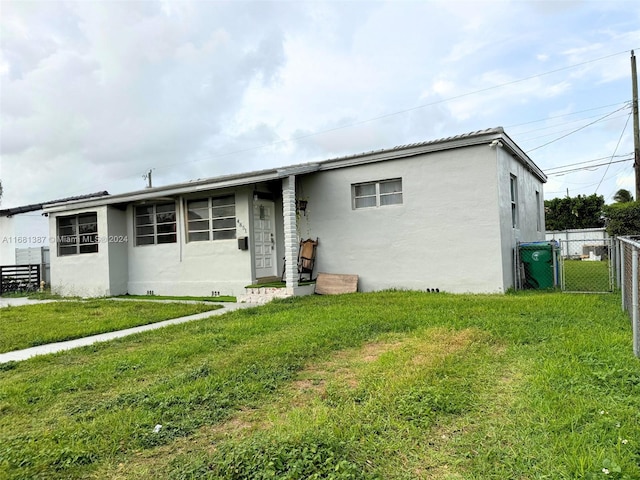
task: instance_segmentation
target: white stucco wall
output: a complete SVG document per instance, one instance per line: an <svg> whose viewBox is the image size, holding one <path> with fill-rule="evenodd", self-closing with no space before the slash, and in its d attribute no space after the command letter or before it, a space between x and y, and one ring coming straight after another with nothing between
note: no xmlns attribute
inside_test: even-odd
<svg viewBox="0 0 640 480"><path fill-rule="evenodd" d="M501 246L496 151L486 145L431 153L421 156L316 173L300 179L302 195L308 200L307 215L300 217L298 229L302 237L319 237L316 272L359 274L359 290L366 291L394 288L415 289L437 288L449 292L503 292L505 288ZM353 210L352 205L351 184L388 179L402 177L403 204Z"/></svg>
<svg viewBox="0 0 640 480"><path fill-rule="evenodd" d="M49 213L49 234L51 241L50 245L51 283L52 293L68 296L94 297L111 295L109 275L109 257L107 244L101 242L98 246L98 252L73 255L59 256L56 241L57 235L56 226L58 217L90 212L97 212L98 234L101 238L108 233L107 223L108 213L106 206L96 207L63 212Z"/></svg>
<svg viewBox="0 0 640 480"><path fill-rule="evenodd" d="M136 246L133 219L133 206L129 206L127 213L129 219L127 228L130 241L127 246L128 252L128 294L145 295L150 290L156 295L173 295L210 296L215 291L223 295L238 295L244 293L244 287L252 282L250 250L239 250L237 239L194 242L186 242L186 224L185 213L182 208L183 202L179 200L177 214L177 226L179 242L171 244ZM237 236L249 236L251 190L242 189L235 192L236 197L236 220ZM233 191L217 191L214 195L225 195ZM207 197L204 192L189 198Z"/></svg>
<svg viewBox="0 0 640 480"><path fill-rule="evenodd" d="M13 217L0 217L0 265L15 265L15 253L16 243L14 226Z"/></svg>
<svg viewBox="0 0 640 480"><path fill-rule="evenodd" d="M524 242L545 241L545 235L543 193L543 183L536 177L520 162L504 149L496 148L498 167L498 192L500 208L502 267L505 280L505 288L513 287L514 283L514 250L518 242ZM518 223L517 228L512 228L510 179L512 174L517 179L518 201ZM540 193L537 197L536 192Z"/></svg>
<svg viewBox="0 0 640 480"><path fill-rule="evenodd" d="M128 288L128 245L132 240L127 231L127 212L114 207L107 207L108 230L101 246L108 248L109 282L109 294L114 296L127 294Z"/></svg>

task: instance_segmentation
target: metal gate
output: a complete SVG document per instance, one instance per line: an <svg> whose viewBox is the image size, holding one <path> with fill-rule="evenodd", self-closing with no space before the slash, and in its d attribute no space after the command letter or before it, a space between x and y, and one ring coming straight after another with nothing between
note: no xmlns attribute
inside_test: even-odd
<svg viewBox="0 0 640 480"><path fill-rule="evenodd" d="M560 240L560 258L559 262L560 272L560 286L563 291L581 293L600 293L613 292L615 287L614 276L615 254L612 239L601 239Z"/></svg>

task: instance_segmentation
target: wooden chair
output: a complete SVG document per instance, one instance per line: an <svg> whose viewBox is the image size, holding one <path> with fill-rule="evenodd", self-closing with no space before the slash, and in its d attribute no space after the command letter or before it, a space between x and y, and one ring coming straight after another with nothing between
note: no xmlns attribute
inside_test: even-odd
<svg viewBox="0 0 640 480"><path fill-rule="evenodd" d="M313 271L315 265L316 251L318 244L318 237L314 240L311 239L301 240L298 253L298 267L299 281L302 281L303 275L308 275L308 280L312 281Z"/></svg>

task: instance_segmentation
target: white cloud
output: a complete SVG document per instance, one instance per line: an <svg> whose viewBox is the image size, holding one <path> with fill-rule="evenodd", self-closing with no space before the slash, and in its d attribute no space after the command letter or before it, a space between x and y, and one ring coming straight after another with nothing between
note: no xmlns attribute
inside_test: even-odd
<svg viewBox="0 0 640 480"><path fill-rule="evenodd" d="M634 2L323 2L202 2L198 1L96 2L71 1L21 2L12 0L3 2L3 33L0 43L0 158L6 205L29 203L105 189L115 192L142 187L141 173L152 167L158 183L308 161L447 136L493 126L515 124L622 101L628 97L628 55L592 60L640 46L640 7ZM531 155L547 167L608 154L621 133L621 124L604 122L580 136L575 134ZM549 139L570 127L559 119L545 133ZM573 177L553 181L553 191L562 191ZM584 186L598 182L597 175L587 174L580 181ZM604 182L602 188L614 189L616 178ZM581 68L562 69L586 61ZM523 149L537 144L523 141ZM558 73L536 76L557 69Z"/></svg>

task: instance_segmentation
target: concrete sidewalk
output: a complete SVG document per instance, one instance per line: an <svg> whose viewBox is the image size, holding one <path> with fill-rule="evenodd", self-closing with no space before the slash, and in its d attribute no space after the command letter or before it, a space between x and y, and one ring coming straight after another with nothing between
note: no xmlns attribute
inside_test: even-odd
<svg viewBox="0 0 640 480"><path fill-rule="evenodd" d="M127 336L132 334L160 328L171 325L207 318L211 316L224 314L230 311L257 306L258 305L247 303L229 303L225 302L215 303L210 303L223 306L223 308L201 313L154 323L122 330L89 336L73 340L42 345L26 349L9 352L0 354L0 364L12 361L21 361L35 356L59 352ZM11 305L22 305L36 303L43 303L47 301L12 302ZM1 301L10 300L20 300L18 299L4 299Z"/></svg>

